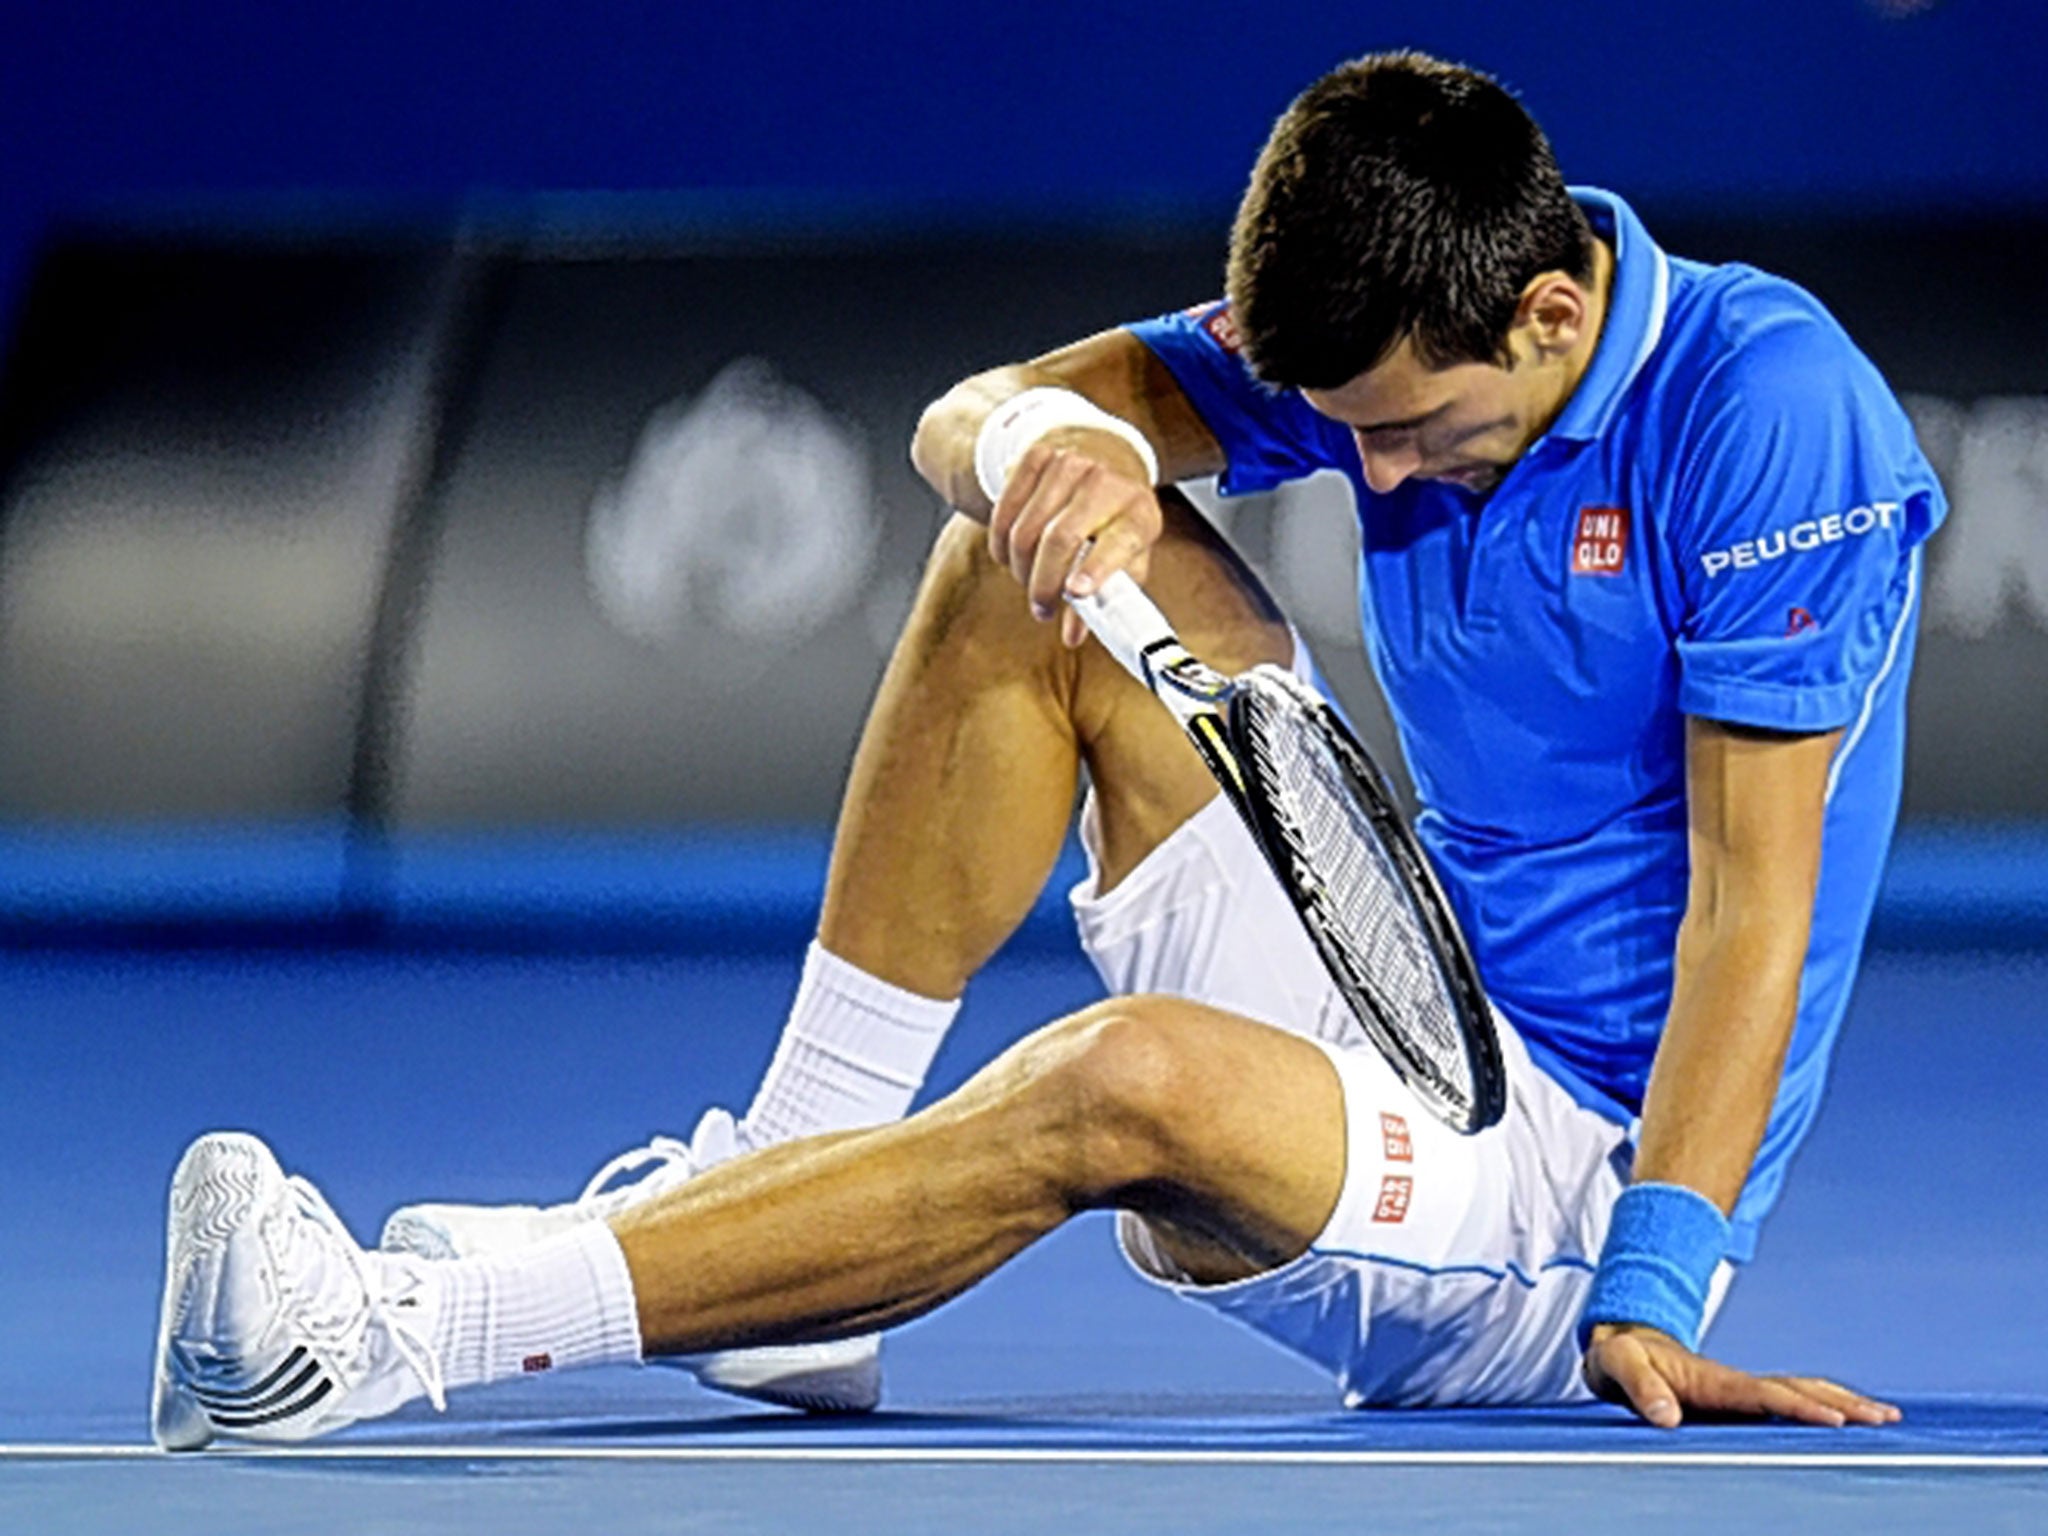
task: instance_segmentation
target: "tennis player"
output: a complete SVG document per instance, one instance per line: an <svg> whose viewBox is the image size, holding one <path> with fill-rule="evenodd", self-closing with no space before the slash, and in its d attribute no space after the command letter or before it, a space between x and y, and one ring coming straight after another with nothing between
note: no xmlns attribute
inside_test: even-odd
<svg viewBox="0 0 2048 1536"><path fill-rule="evenodd" d="M202 1138L176 1177L155 1420L162 1444L304 1436L474 1382L598 1361L685 1356L715 1384L821 1407L867 1406L878 1384L872 1332L935 1306L1080 1209L1118 1208L1123 1249L1143 1275L1297 1349L1357 1404L1552 1403L1600 1393L1667 1427L1696 1410L1881 1424L1895 1408L1816 1377L1755 1377L1697 1352L1814 1116L1897 807L1921 545L1945 512L1941 493L1881 378L1812 296L1763 273L1667 256L1620 198L1564 184L1538 127L1487 77L1410 53L1363 58L1316 82L1279 120L1253 174L1232 238L1226 297L966 380L925 413L912 456L954 508L864 733L844 807L818 935L770 1074L742 1120L716 1113L641 1184L554 1208L408 1207L364 1254L312 1189L245 1135ZM1061 611L1118 568L1139 576L1197 654L1221 668L1312 663L1267 596L1170 486L1213 474L1226 494L1258 491L1323 469L1352 479L1362 528L1362 628L1424 808L1417 826L1468 935L1501 1023L1510 1107L1497 1127L1462 1138L1430 1119L1358 1032L1246 836L1170 717ZM901 1122L970 977L1022 918L1052 868L1083 766L1089 878L1072 894L1084 944L1115 997L1024 1040L955 1095Z"/></svg>

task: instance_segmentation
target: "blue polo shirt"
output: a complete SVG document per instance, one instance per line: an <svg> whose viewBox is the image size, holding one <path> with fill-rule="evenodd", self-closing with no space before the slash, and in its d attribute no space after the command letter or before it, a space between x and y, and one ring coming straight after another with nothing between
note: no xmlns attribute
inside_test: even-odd
<svg viewBox="0 0 2048 1536"><path fill-rule="evenodd" d="M1252 377L1220 302L1131 327L1168 367L1225 450L1224 493L1253 493L1329 467L1351 478L1361 530L1363 635L1421 801L1418 829L1466 932L1491 996L1542 1066L1582 1103L1626 1125L1636 1119L1672 991L1676 935L1687 897L1686 716L1796 732L1844 731L1829 782L1820 883L1796 1026L1768 1130L1735 1214L1731 1258L1745 1260L1817 1108L1895 818L1902 775L1904 703L1918 604L1919 546L1946 512L1941 490L1884 380L1816 300L1795 285L1741 265L1709 266L1667 256L1620 198L1583 188L1573 194L1617 257L1609 308L1589 368L1556 420L1485 499L1448 484L1409 481L1384 496L1367 488L1350 430Z"/></svg>

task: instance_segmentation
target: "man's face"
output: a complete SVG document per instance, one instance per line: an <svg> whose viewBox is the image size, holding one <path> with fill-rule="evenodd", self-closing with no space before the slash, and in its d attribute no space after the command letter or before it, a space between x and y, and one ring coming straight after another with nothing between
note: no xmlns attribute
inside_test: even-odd
<svg viewBox="0 0 2048 1536"><path fill-rule="evenodd" d="M1508 339L1515 366L1465 362L1434 370L1423 365L1406 339L1382 362L1338 389L1300 391L1316 411L1353 429L1368 487L1383 494L1412 478L1449 482L1482 495L1492 490L1548 422L1564 399L1558 375L1525 340L1512 333Z"/></svg>

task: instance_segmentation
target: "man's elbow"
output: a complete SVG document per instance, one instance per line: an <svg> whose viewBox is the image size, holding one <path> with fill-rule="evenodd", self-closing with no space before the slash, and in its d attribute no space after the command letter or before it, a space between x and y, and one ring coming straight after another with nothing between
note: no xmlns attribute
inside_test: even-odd
<svg viewBox="0 0 2048 1536"><path fill-rule="evenodd" d="M911 438L910 457L913 468L949 506L978 520L986 520L992 509L975 476L974 457L976 436L990 409L1029 383L1017 368L1002 368L970 376L958 383L924 409Z"/></svg>
<svg viewBox="0 0 2048 1536"><path fill-rule="evenodd" d="M958 408L952 397L959 392L957 387L927 405L921 414L910 442L910 461L916 472L940 495L950 501L949 466L941 449L949 435L949 428L957 428Z"/></svg>

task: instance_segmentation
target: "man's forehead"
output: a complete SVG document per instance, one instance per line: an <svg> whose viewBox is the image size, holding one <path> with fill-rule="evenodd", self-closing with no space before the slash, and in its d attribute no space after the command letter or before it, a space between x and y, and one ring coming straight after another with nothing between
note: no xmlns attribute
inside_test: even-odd
<svg viewBox="0 0 2048 1536"><path fill-rule="evenodd" d="M1409 340L1405 338L1381 362L1342 386L1326 390L1301 390L1302 397L1320 413L1365 431L1415 425L1448 404L1458 391L1465 366L1431 370L1418 359Z"/></svg>

